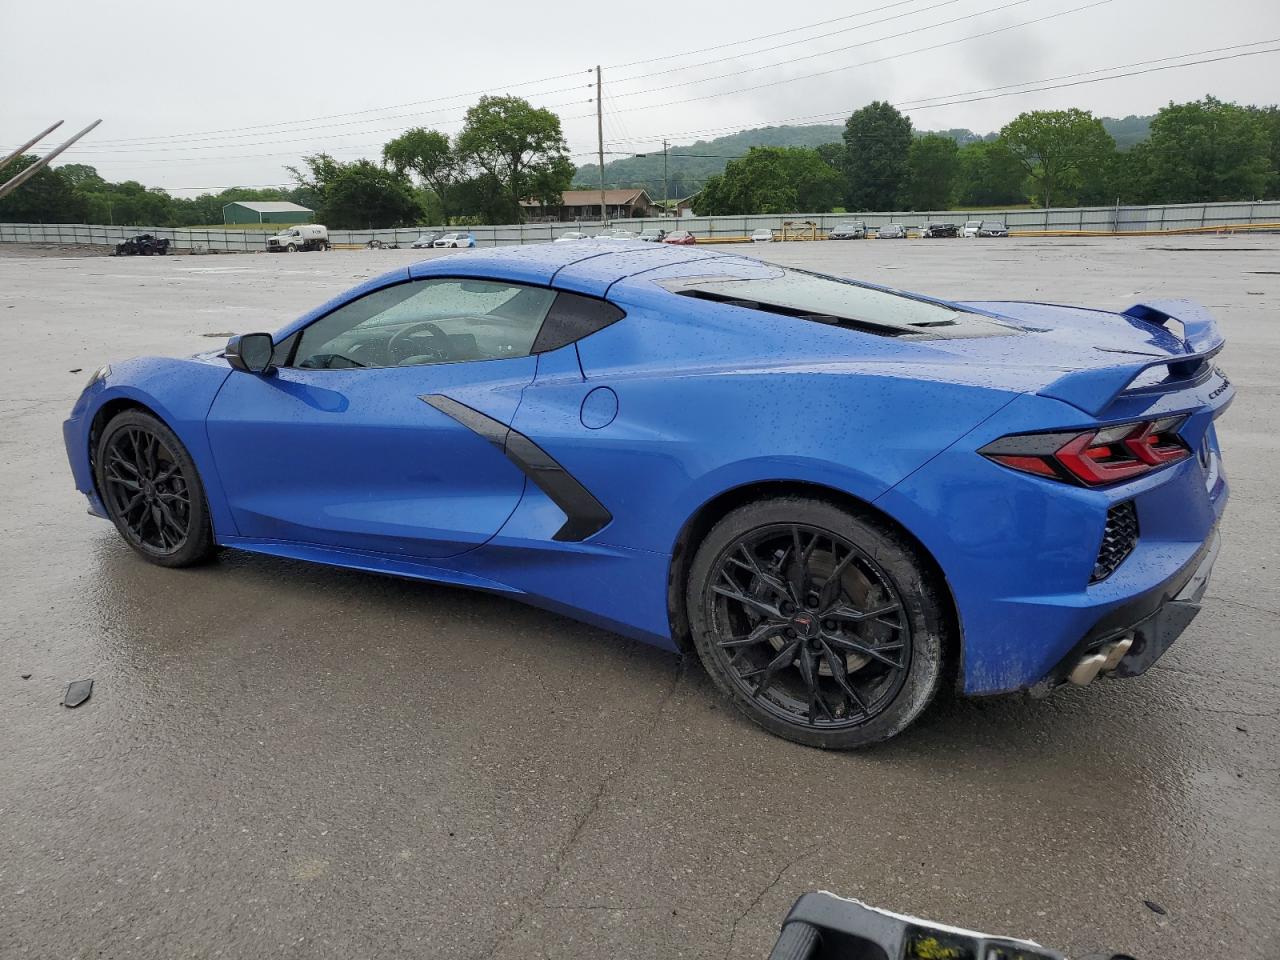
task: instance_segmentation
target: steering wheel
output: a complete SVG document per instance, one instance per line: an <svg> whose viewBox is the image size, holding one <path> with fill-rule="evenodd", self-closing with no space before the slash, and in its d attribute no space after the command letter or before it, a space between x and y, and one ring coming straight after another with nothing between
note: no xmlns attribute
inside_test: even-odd
<svg viewBox="0 0 1280 960"><path fill-rule="evenodd" d="M388 342L387 348L390 360L397 364L411 356L425 356L438 363L449 360L449 338L433 321L423 321L412 324L394 335ZM402 353L411 337L424 330L431 336L429 344L414 345L413 352Z"/></svg>

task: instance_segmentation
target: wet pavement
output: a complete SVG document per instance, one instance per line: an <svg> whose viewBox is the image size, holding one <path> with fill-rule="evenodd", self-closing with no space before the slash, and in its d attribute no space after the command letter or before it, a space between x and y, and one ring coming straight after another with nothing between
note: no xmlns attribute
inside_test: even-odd
<svg viewBox="0 0 1280 960"><path fill-rule="evenodd" d="M343 288L421 254L407 251L118 259L0 257L0 323L6 346L0 390L0 584L0 957L474 957L763 958L794 897L816 887L947 922L1030 938L1082 955L1105 947L1141 958L1280 955L1280 606L1280 323L1280 237L1104 240L919 241L757 245L752 254L952 297L1029 298L1123 308L1140 294L1193 297L1214 309L1231 341L1222 361L1240 396L1219 426L1234 494L1204 612L1148 676L1030 700L946 701L895 742L861 754L826 754L773 739L719 701L698 665L502 598L232 552L197 570L167 571L138 560L105 522L87 516L66 468L59 426L92 368L140 352L180 355L219 346L227 333L273 328ZM94 677L93 698L74 711L58 705L66 681Z"/></svg>

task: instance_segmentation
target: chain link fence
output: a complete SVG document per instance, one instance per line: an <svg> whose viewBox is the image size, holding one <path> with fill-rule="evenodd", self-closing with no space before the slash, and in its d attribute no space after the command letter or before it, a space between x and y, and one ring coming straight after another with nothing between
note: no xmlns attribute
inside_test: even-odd
<svg viewBox="0 0 1280 960"><path fill-rule="evenodd" d="M637 232L645 229L688 230L700 239L725 241L742 238L761 228L782 232L784 222L792 222L791 234L798 232L796 225L811 221L819 238L839 223L860 220L873 229L893 222L915 227L930 222L1003 221L1014 234L1136 234L1181 231L1210 231L1243 228L1280 229L1280 200L1232 203L991 210L888 211L851 214L796 214L761 216L693 217L613 221L609 226L598 221L481 226L464 228L439 226L357 231L330 231L330 241L336 246L364 246L375 241L387 246L407 247L425 233L471 232L478 246L499 246L549 242L571 230L595 235L612 225ZM170 240L174 248L195 252L263 252L273 231L135 226L0 223L0 242L114 245L144 232Z"/></svg>

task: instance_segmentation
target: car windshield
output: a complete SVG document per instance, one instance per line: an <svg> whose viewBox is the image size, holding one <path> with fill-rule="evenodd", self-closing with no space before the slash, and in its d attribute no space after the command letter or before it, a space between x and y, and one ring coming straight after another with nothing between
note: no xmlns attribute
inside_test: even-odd
<svg viewBox="0 0 1280 960"><path fill-rule="evenodd" d="M836 228L836 232L851 232L860 228L861 224L849 223L841 223Z"/></svg>
<svg viewBox="0 0 1280 960"><path fill-rule="evenodd" d="M842 278L790 268L773 268L763 277L742 278L722 276L682 278L659 282L664 288L679 295L893 336L946 337L976 337L1014 334L1017 330L953 306L898 291L882 289Z"/></svg>
<svg viewBox="0 0 1280 960"><path fill-rule="evenodd" d="M1001 230L1005 229L1005 225L1001 222L990 221L982 223L982 227L986 229L997 229Z"/></svg>

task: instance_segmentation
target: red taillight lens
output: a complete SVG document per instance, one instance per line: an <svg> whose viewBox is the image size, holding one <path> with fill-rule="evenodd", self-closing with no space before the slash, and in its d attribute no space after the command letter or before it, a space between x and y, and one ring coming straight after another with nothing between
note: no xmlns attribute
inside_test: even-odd
<svg viewBox="0 0 1280 960"><path fill-rule="evenodd" d="M1186 417L1173 417L1118 425L1080 433L1059 432L1017 435L1002 438L982 448L979 452L998 463L1019 471L1089 486L1099 486L1132 479L1189 457L1191 452L1177 432Z"/></svg>

